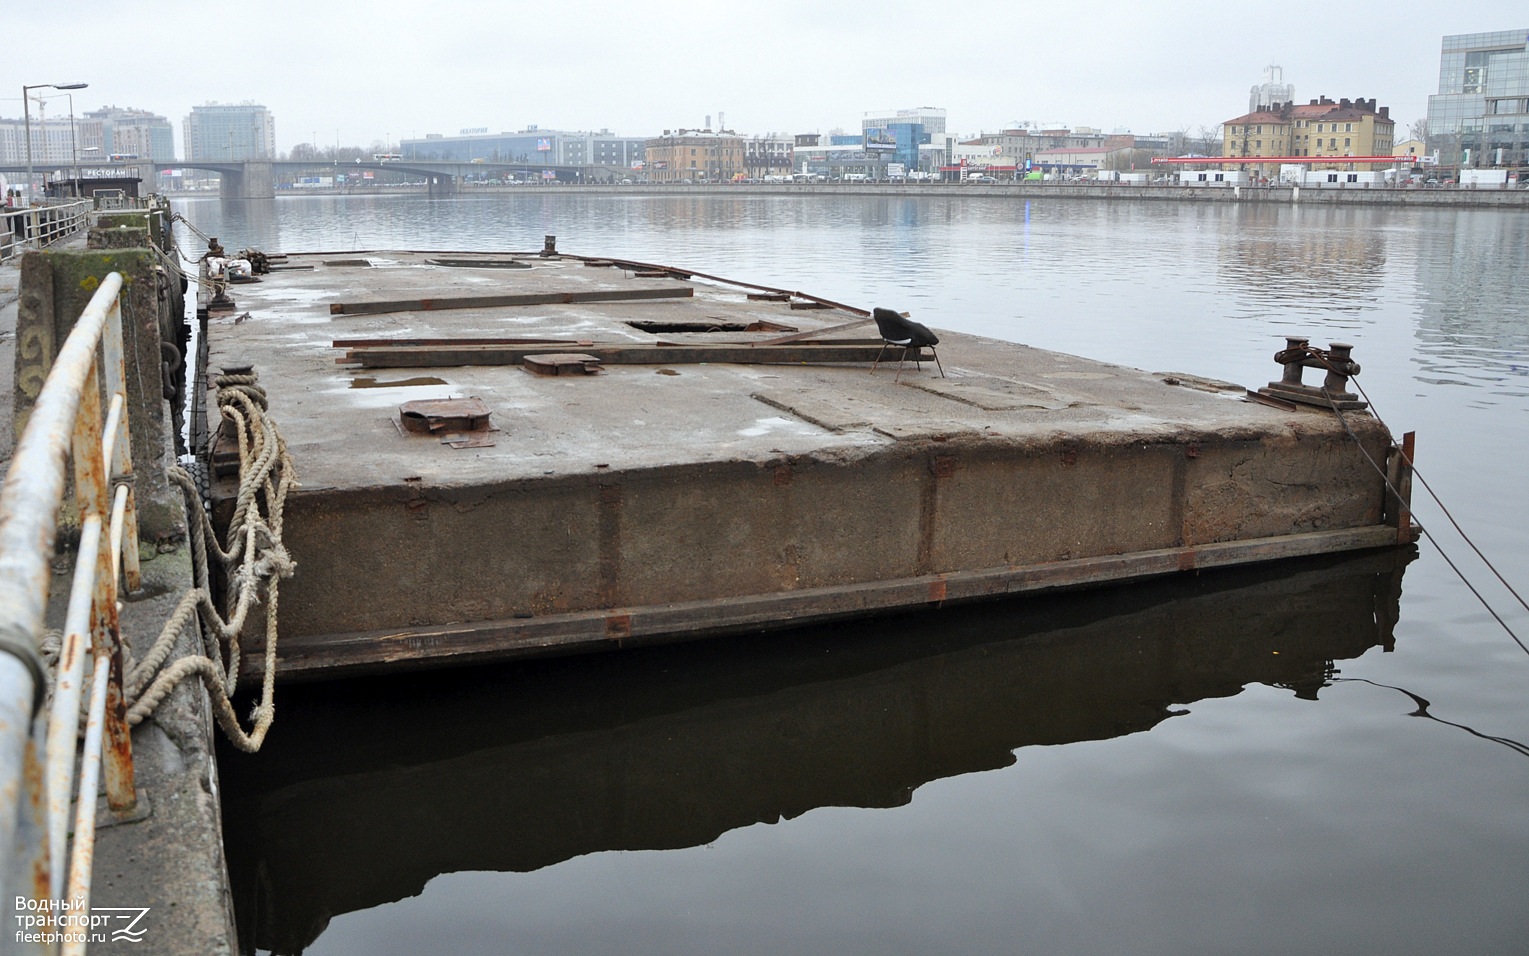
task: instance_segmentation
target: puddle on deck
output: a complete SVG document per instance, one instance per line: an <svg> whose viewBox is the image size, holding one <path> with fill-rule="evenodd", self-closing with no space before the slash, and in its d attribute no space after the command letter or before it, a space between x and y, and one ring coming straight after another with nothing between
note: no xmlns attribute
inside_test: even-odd
<svg viewBox="0 0 1529 956"><path fill-rule="evenodd" d="M369 377L355 377L350 380L349 389L404 387L442 385L447 384L445 380L437 377L429 376L420 376L405 379L385 380Z"/></svg>

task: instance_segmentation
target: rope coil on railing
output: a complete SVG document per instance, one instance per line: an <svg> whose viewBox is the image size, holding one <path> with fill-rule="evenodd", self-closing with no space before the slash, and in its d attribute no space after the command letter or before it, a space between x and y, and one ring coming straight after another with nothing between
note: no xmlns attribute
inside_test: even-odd
<svg viewBox="0 0 1529 956"><path fill-rule="evenodd" d="M128 722L134 726L150 715L175 686L190 676L200 677L209 692L217 721L236 748L251 752L259 749L273 721L280 580L292 575L295 566L281 539L285 499L296 483L295 467L275 423L266 415L267 401L253 374L216 377L218 407L238 438L239 486L235 507L224 541L220 542L203 506L195 480L184 468L170 468L169 477L187 496L195 587L184 595L144 658L127 667ZM252 607L263 599L265 607L264 678L260 700L249 717L251 728L246 732L230 702L237 690L242 631ZM200 612L201 651L166 664L182 630ZM212 561L216 560L225 578L224 603L230 614L224 619L213 596Z"/></svg>

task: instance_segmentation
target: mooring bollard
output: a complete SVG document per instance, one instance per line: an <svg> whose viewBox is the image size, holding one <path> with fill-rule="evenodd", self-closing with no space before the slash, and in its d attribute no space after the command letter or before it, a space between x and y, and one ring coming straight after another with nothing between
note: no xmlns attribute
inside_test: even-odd
<svg viewBox="0 0 1529 956"><path fill-rule="evenodd" d="M1282 363L1284 368L1280 386L1301 386L1304 354L1299 358ZM1309 344L1309 339L1305 337L1287 336L1287 348L1276 356L1276 361L1280 361L1280 356L1287 356L1293 353L1304 353Z"/></svg>
<svg viewBox="0 0 1529 956"><path fill-rule="evenodd" d="M1350 358L1353 346L1347 343L1332 343L1327 350L1311 347L1307 337L1286 336L1287 347L1274 355L1275 361L1283 366L1282 379L1258 390L1259 394L1323 408L1335 408L1341 410L1357 410L1367 408L1367 403L1348 391L1349 378L1360 373L1360 366ZM1302 380L1304 368L1324 369L1326 376L1321 386L1305 385Z"/></svg>

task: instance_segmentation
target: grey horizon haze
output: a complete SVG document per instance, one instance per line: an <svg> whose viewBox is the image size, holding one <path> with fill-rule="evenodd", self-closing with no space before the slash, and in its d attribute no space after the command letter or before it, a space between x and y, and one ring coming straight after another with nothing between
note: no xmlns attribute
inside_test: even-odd
<svg viewBox="0 0 1529 956"><path fill-rule="evenodd" d="M86 82L72 97L75 114L111 105L151 110L173 121L178 155L183 152L181 122L195 104L254 101L271 110L281 153L301 144L361 146L470 128L600 130L633 137L721 122L743 134L856 131L865 112L926 106L945 109L953 133L993 132L1020 122L1148 133L1200 131L1246 112L1249 91L1272 63L1280 66L1299 103L1317 97L1375 98L1397 123L1397 140L1426 112L1428 95L1437 91L1440 44L1444 35L1517 29L1529 23L1521 5L1494 0L1443 6L1406 2L1361 12L1304 0L1259 14L1204 0L1166 6L1106 0L1072 5L947 5L888 0L867 8L791 0L726 11L697 2L548 4L522 2L321 4L276 0L235 13L181 0L135 5L86 0L69 7L67 21L20 22L7 51L0 115L20 117L23 84ZM48 103L49 117L68 109L60 95Z"/></svg>

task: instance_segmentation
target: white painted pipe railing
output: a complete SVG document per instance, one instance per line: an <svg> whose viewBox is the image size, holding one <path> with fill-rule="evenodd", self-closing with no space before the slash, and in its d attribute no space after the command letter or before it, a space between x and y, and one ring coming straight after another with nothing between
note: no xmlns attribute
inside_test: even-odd
<svg viewBox="0 0 1529 956"><path fill-rule="evenodd" d="M33 915L89 913L98 783L103 779L110 808L131 810L136 799L122 680L122 649L117 605L119 577L129 591L139 587L136 510L133 493L120 304L122 277L114 272L102 282L58 354L16 448L0 496L0 881L0 899ZM39 652L67 470L71 462L80 534L52 702L45 720L39 712L47 678ZM83 953L89 934L59 930L63 948L8 939L17 952ZM88 678L90 689L83 748L80 739L80 705ZM110 410L103 416L103 390Z"/></svg>

